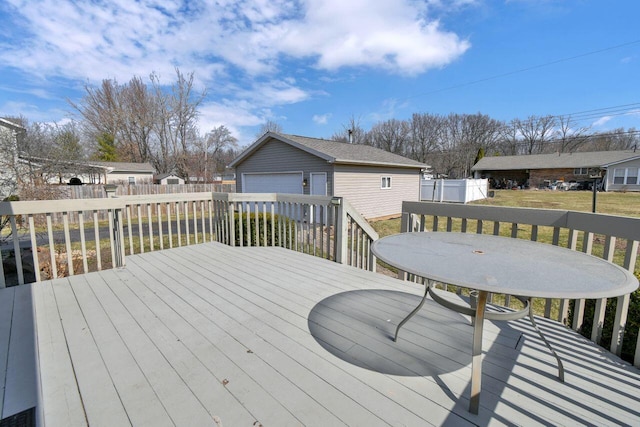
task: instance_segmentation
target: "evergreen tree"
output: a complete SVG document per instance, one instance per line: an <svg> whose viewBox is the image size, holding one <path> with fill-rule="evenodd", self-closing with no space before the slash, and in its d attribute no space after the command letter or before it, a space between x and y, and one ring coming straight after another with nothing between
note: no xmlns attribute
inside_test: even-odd
<svg viewBox="0 0 640 427"><path fill-rule="evenodd" d="M118 159L114 136L106 132L104 132L98 136L97 140L98 144L96 158L97 156L97 160L104 161L117 161Z"/></svg>

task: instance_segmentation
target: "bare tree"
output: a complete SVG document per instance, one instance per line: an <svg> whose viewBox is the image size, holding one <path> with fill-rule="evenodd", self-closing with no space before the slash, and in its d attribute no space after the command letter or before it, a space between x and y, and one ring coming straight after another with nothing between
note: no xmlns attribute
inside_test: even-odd
<svg viewBox="0 0 640 427"><path fill-rule="evenodd" d="M176 67L177 81L173 84L171 93L168 98L168 102L171 113L171 126L172 130L171 134L174 148L176 153L176 165L178 173L184 178L188 179L188 169L186 163L190 144L195 141L197 134L197 129L196 125L198 114L198 108L206 95L206 91L196 94L194 88L194 76L193 72L185 76Z"/></svg>
<svg viewBox="0 0 640 427"><path fill-rule="evenodd" d="M225 150L237 148L237 140L225 126L220 126L213 129L203 137L198 138L193 147L190 168L191 175L195 176L204 182L211 182L212 175L220 173L226 165L224 158Z"/></svg>
<svg viewBox="0 0 640 427"><path fill-rule="evenodd" d="M175 169L182 177L188 178L187 160L191 147L198 135L196 124L199 106L206 95L206 90L196 94L193 72L186 75L176 68L176 81L167 92L155 73L150 76L150 87L139 77L133 77L126 85L120 85L114 80L104 80L99 88L85 86L86 93L80 103L69 102L79 113L83 120L86 132L96 141L109 144L113 141L116 151L115 157L122 161L141 162L151 162L158 172L170 172Z"/></svg>
<svg viewBox="0 0 640 427"><path fill-rule="evenodd" d="M128 84L119 88L119 130L122 151L128 153L125 160L135 162L148 162L152 160L152 141L154 125L157 119L157 99L140 77L133 77Z"/></svg>
<svg viewBox="0 0 640 427"><path fill-rule="evenodd" d="M411 128L408 122L395 119L391 119L386 121L375 124L370 131L370 141L373 146L393 153L403 155L408 150L411 132Z"/></svg>
<svg viewBox="0 0 640 427"><path fill-rule="evenodd" d="M257 133L256 134L256 138L258 138L262 137L265 133L270 132L281 134L283 133L283 129L281 125L277 122L273 120L270 119L261 125Z"/></svg>
<svg viewBox="0 0 640 427"><path fill-rule="evenodd" d="M588 142L588 136L587 134L590 128L589 126L577 126L577 123L572 120L571 116L559 116L556 121L557 125L556 134L556 143L557 151L561 153L578 151L577 150Z"/></svg>
<svg viewBox="0 0 640 427"><path fill-rule="evenodd" d="M526 154L533 154L545 152L547 143L553 138L554 129L556 124L556 118L553 116L547 115L549 116L531 116L524 121L517 120L519 133L522 137L522 141Z"/></svg>
<svg viewBox="0 0 640 427"><path fill-rule="evenodd" d="M331 137L332 140L346 143L349 142L354 144L367 145L369 136L367 132L364 130L360 124L360 118L356 118L355 116L351 116L347 124L342 124L343 128L340 132L335 132Z"/></svg>
<svg viewBox="0 0 640 427"><path fill-rule="evenodd" d="M499 131L499 138L497 142L497 152L503 155L510 156L519 154L520 137L519 130L519 119L514 119L507 123L503 123Z"/></svg>
<svg viewBox="0 0 640 427"><path fill-rule="evenodd" d="M633 128L626 130L623 128L619 128L606 132L596 133L592 135L588 144L588 148L593 151L631 150L632 149L637 149L640 141L640 132Z"/></svg>
<svg viewBox="0 0 640 427"><path fill-rule="evenodd" d="M411 131L411 135L408 155L415 160L426 163L430 153L436 152L441 149L441 142L443 134L444 120L443 116L428 114L422 114L414 113L410 121Z"/></svg>
<svg viewBox="0 0 640 427"><path fill-rule="evenodd" d="M119 130L121 126L122 114L119 97L120 87L116 80L105 79L98 89L87 84L84 87L86 94L79 103L75 103L70 100L67 100L72 107L77 111L82 119L85 132L89 135L95 138L99 135L109 135L113 138L116 145L118 145Z"/></svg>

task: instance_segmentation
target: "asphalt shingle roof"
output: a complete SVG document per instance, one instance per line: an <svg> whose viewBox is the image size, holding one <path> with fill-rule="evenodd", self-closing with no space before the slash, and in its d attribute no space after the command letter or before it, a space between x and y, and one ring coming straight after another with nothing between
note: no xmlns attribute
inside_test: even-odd
<svg viewBox="0 0 640 427"><path fill-rule="evenodd" d="M568 168L603 167L623 161L636 158L640 158L640 151L636 152L632 150L626 151L607 151L545 154L512 156L504 156L484 157L472 167L472 171L495 170L545 169Z"/></svg>
<svg viewBox="0 0 640 427"><path fill-rule="evenodd" d="M112 168L116 171L121 172L155 172L155 170L151 164L147 163L116 162L90 161L90 165L103 167L108 168Z"/></svg>
<svg viewBox="0 0 640 427"><path fill-rule="evenodd" d="M408 158L373 147L365 145L353 144L295 135L268 133L250 147L236 159L232 162L231 167L240 163L254 151L269 140L270 137L289 144L326 160L331 163L344 164L354 164L384 166L391 166L417 168L429 168L424 164Z"/></svg>

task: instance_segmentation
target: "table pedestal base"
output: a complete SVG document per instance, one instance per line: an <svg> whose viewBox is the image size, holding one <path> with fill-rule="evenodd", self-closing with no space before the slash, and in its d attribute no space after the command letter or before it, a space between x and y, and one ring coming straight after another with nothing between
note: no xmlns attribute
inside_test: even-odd
<svg viewBox="0 0 640 427"><path fill-rule="evenodd" d="M558 379L564 383L564 368L561 360L542 333L534 319L532 298L515 297L526 305L523 309L511 312L486 312L486 306L488 295L488 291L478 291L477 297L471 307L453 302L444 298L434 291L435 281L428 280L425 289L425 293L417 307L413 310L398 324L393 340L396 342L401 328L408 321L423 307L428 295L432 297L434 301L454 311L471 316L474 328L472 352L472 367L471 390L469 410L471 413L478 414L480 401L482 370L482 346L483 324L485 319L492 320L515 320L528 316L533 327L557 361L558 371Z"/></svg>

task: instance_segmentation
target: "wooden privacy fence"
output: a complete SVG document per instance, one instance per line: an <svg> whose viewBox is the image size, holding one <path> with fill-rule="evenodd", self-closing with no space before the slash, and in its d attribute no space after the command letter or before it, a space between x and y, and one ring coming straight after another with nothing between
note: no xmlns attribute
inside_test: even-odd
<svg viewBox="0 0 640 427"><path fill-rule="evenodd" d="M111 185L111 191L112 195L117 197L128 196L150 196L177 195L189 193L235 192L235 184L225 183L210 183L208 184L168 184L164 185L152 184L117 184ZM64 186L48 186L49 191L55 188L56 199L71 199L75 200L82 199L106 198L110 197L106 189L106 185L85 185L79 186L68 185ZM51 220L53 224L63 224L63 215L60 213L52 213ZM152 203L152 213L154 216L159 214L166 215L166 211L162 203L160 206L161 211L155 211L159 207ZM78 212L68 212L70 220L74 222L78 222ZM106 211L98 211L98 220L107 220L108 218ZM92 212L84 212L85 215L90 215Z"/></svg>
<svg viewBox="0 0 640 427"><path fill-rule="evenodd" d="M280 246L369 270L375 270L375 261L369 252L370 245L378 236L365 220L342 198L265 194L233 194L208 192L142 196L124 196L102 199L8 202L0 202L0 214L10 229L10 234L4 233L3 261L0 265L0 287L95 271L124 265L128 255L210 241L216 241L235 246ZM54 215L60 215L62 224L57 226L52 219Z"/></svg>
<svg viewBox="0 0 640 427"><path fill-rule="evenodd" d="M425 202L403 202L401 231L454 231L483 233L528 239L561 246L599 256L620 265L631 272L635 272L640 238L640 219L599 214L558 210L498 207ZM640 336L637 325L640 319L634 319L636 325L633 330L626 330L631 294L626 294L617 298L609 305L606 298L595 300L593 307L593 319L585 318L586 300L566 300L556 301L549 299L544 301L544 316L568 324L571 307L572 319L569 326L584 333L587 323L591 328L590 337L592 341L610 348L611 352L621 355L623 348L632 349L634 364L640 367ZM507 294L504 298L505 305L509 306L511 298ZM603 339L605 334L611 340L609 345Z"/></svg>

